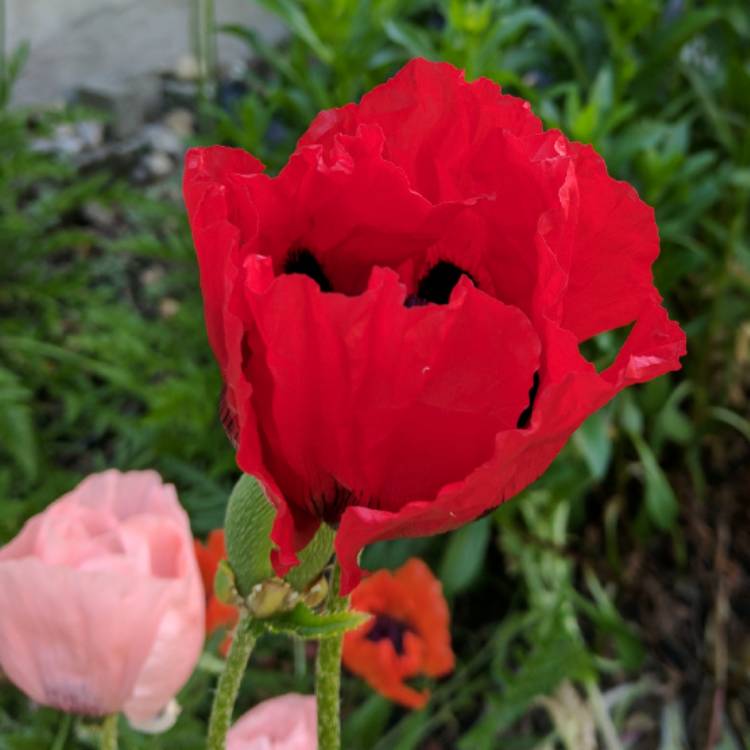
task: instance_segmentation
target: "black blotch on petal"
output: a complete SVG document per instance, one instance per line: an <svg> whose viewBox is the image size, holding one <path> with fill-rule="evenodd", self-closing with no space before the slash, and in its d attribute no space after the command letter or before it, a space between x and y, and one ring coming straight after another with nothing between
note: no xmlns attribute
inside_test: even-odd
<svg viewBox="0 0 750 750"><path fill-rule="evenodd" d="M393 645L395 651L399 656L404 654L404 635L413 629L408 624L389 615L381 613L377 613L374 618L374 623L366 635L367 640L375 642L385 639L390 640Z"/></svg>
<svg viewBox="0 0 750 750"><path fill-rule="evenodd" d="M333 291L332 285L325 273L321 264L311 251L306 249L298 249L290 252L285 262L283 269L285 274L300 274L305 275L314 280L323 292L329 292Z"/></svg>
<svg viewBox="0 0 750 750"><path fill-rule="evenodd" d="M529 404L520 415L517 422L517 428L522 429L527 427L531 418L536 397L539 389L540 379L539 373L538 371L534 373L532 386L529 391Z"/></svg>
<svg viewBox="0 0 750 750"><path fill-rule="evenodd" d="M333 528L338 528L342 516L347 507L366 503L359 502L356 493L335 481L333 485L326 493L311 496L309 503L315 516Z"/></svg>
<svg viewBox="0 0 750 750"><path fill-rule="evenodd" d="M459 281L462 275L467 275L472 282L477 287L476 281L471 274L452 263L447 261L438 261L419 282L416 293L409 296L404 304L408 307L418 306L430 303L441 304L447 304L453 289Z"/></svg>

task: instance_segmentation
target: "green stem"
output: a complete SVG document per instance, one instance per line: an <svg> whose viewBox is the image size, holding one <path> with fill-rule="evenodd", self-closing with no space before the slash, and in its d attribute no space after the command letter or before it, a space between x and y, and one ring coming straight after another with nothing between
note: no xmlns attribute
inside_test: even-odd
<svg viewBox="0 0 750 750"><path fill-rule="evenodd" d="M216 22L214 0L194 0L192 8L192 18L194 45L194 54L199 70L199 96L203 102L208 101L213 94L213 87L215 83L216 65Z"/></svg>
<svg viewBox="0 0 750 750"><path fill-rule="evenodd" d="M73 714L64 714L57 733L52 745L51 750L64 750L73 722Z"/></svg>
<svg viewBox="0 0 750 750"><path fill-rule="evenodd" d="M318 738L318 750L340 750L341 744L340 709L340 682L343 635L320 639L316 665L316 683ZM341 611L348 608L348 598L339 597L340 569L335 564L332 577L328 607L329 612Z"/></svg>
<svg viewBox="0 0 750 750"><path fill-rule="evenodd" d="M106 717L103 722L101 732L101 750L117 750L118 746L118 724L119 716L115 713Z"/></svg>
<svg viewBox="0 0 750 750"><path fill-rule="evenodd" d="M236 628L223 672L220 677L214 699L209 723L207 743L208 750L225 750L225 739L231 723L234 707L244 673L251 653L259 634L255 621L248 614L243 614Z"/></svg>

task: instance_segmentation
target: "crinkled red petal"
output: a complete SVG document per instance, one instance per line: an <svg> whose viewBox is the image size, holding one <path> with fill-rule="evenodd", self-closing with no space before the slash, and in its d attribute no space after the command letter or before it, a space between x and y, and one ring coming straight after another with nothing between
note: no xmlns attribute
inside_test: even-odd
<svg viewBox="0 0 750 750"><path fill-rule="evenodd" d="M278 480L284 495L321 517L344 510L325 508L340 495L345 503L394 510L426 490L437 493L444 484L460 479L491 455L495 434L514 425L527 404L530 385L539 362L539 344L534 332L524 314L475 289L467 279L458 284L448 305L406 308L404 288L393 271L375 270L365 293L353 298L337 294L323 294L312 280L299 276L274 277L266 267L266 287L252 285L263 273L259 269L249 282L247 297L253 320L251 348L263 354L249 359L250 380L267 383L267 398L255 407L267 441L274 447L266 458L270 471Z"/></svg>
<svg viewBox="0 0 750 750"><path fill-rule="evenodd" d="M467 160L481 160L486 140L499 129L521 137L542 131L541 123L525 101L502 93L497 84L482 78L467 84L462 71L447 63L434 63L415 58L390 80L364 95L359 105L351 104L337 110L329 110L318 115L300 141L301 146L317 143L331 149L338 133L353 134L361 123L373 124L382 129L386 140L385 157L405 170L412 188L433 202L463 200L483 192L466 166Z"/></svg>
<svg viewBox="0 0 750 750"><path fill-rule="evenodd" d="M678 325L670 321L656 299L646 305L615 363L601 375L579 355L574 335L548 321L542 334L546 381L540 389L529 428L506 430L496 436L493 456L461 481L444 486L436 496L409 503L395 512L374 508L350 507L344 512L336 539L336 550L342 569L342 593L350 592L361 579L358 557L359 551L372 542L395 538L428 535L453 529L471 521L513 496L537 479L550 464L570 436L586 417L602 406L624 387L679 368L679 358L685 354L685 337Z"/></svg>

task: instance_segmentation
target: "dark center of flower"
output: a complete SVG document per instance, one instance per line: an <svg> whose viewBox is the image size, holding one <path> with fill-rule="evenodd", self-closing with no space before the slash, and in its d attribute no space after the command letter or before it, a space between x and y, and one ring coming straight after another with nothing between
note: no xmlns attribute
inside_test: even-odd
<svg viewBox="0 0 750 750"><path fill-rule="evenodd" d="M283 270L285 274L302 274L307 276L315 281L323 292L331 292L333 288L320 263L310 250L303 248L292 250L289 254L284 264Z"/></svg>
<svg viewBox="0 0 750 750"><path fill-rule="evenodd" d="M399 656L404 654L404 637L407 632L411 632L412 628L405 622L384 613L375 613L374 622L365 637L369 640L375 642L385 639L390 640L393 646L395 651Z"/></svg>
<svg viewBox="0 0 750 750"><path fill-rule="evenodd" d="M472 282L477 287L475 279L470 273L450 262L441 260L435 264L419 282L416 293L409 296L404 304L408 307L421 306L429 303L442 304L447 304L453 289L459 281L462 275L467 275Z"/></svg>
<svg viewBox="0 0 750 750"><path fill-rule="evenodd" d="M517 423L517 428L522 429L528 426L532 415L535 401L539 388L540 381L539 372L537 371L534 373L532 385L529 391L529 401L528 405L519 416Z"/></svg>
<svg viewBox="0 0 750 750"><path fill-rule="evenodd" d="M374 503L366 503L361 500L354 491L341 485L335 481L331 488L320 494L315 494L310 497L310 503L314 514L324 522L333 528L338 528L343 513L347 507L354 505L366 505L371 508Z"/></svg>

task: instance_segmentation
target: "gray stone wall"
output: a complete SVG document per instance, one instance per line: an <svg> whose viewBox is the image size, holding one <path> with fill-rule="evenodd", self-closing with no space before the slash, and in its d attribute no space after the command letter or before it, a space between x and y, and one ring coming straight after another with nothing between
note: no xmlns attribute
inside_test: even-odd
<svg viewBox="0 0 750 750"><path fill-rule="evenodd" d="M31 43L31 54L14 92L14 103L21 105L53 103L63 100L80 86L116 85L141 74L173 70L180 60L191 54L193 47L191 32L191 9L195 0L5 0L7 18L6 43L9 50L25 39ZM241 23L252 26L271 38L282 33L279 24L250 0L215 0L218 23ZM218 41L219 58L225 65L244 58L247 49L240 43L221 34Z"/></svg>

